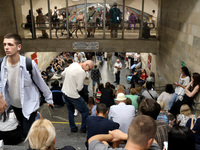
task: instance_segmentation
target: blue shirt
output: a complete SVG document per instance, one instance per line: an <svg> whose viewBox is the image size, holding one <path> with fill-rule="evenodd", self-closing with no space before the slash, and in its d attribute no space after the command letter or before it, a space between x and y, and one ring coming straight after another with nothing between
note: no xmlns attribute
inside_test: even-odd
<svg viewBox="0 0 200 150"><path fill-rule="evenodd" d="M20 55L20 95L22 108L22 112L25 118L29 119L31 113L37 110L38 110L40 102L39 98L39 94L38 90L36 86L37 85L39 89L43 92L43 96L45 97L45 101L50 104L53 104L52 95L51 91L42 78L41 74L38 68L36 63L33 60L32 63L32 77L35 83L35 85L33 82L30 75L28 70L26 68L26 57ZM6 65L7 60L7 56L3 59L1 67L0 84L0 91L6 102L8 106L6 110L6 113L9 106L10 105L9 102L10 100L8 90L8 71Z"/></svg>
<svg viewBox="0 0 200 150"><path fill-rule="evenodd" d="M105 118L100 116L89 116L87 119L87 140L91 137L98 134L108 134L109 129L110 130L114 130L119 128L119 124Z"/></svg>

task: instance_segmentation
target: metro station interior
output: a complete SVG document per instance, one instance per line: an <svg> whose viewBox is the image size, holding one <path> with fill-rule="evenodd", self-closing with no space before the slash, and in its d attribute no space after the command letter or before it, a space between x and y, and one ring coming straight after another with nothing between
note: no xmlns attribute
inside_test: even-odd
<svg viewBox="0 0 200 150"><path fill-rule="evenodd" d="M0 0L0 41L2 44L4 35L11 32L19 34L23 40L22 49L20 53L25 56L29 57L36 52L37 54L38 67L42 72L59 53L64 52L112 52L124 56L125 52L141 53L142 63L142 68L146 69L148 74L151 72L155 72L155 87L160 90L168 83L173 84L178 78L180 74L180 68L184 65L188 67L191 73L200 71L199 58L200 60L200 8L200 0L150 0L7 0L6 1ZM85 137L80 133L75 136L67 130L69 127L65 128L66 124L60 124L54 123L58 132L59 141L57 143L57 147L65 145L63 138L67 138L67 143L70 145L76 144L75 149L84 149L84 146L77 141L84 141ZM106 23L106 12L112 7L113 3L117 3L119 8L122 13L122 20L119 26L118 34L117 38L111 38L110 30ZM31 19L35 21L37 14L36 10L42 8L43 15L47 15L44 29L49 37L41 39L42 33L37 23L31 23L32 34L30 28L26 28L26 17L30 10L32 13ZM87 15L89 7L94 7L99 14L99 23L95 30L94 37L89 37L87 32L88 26L87 22L88 18ZM56 122L66 121L67 115L60 118L56 117L60 112L56 110L52 111L46 108L41 109L44 116ZM142 37L143 30L142 25L145 21L152 28L152 10L155 10L156 16L155 26L150 31L151 38L146 39ZM48 20L49 12L54 10L56 6L60 14L66 14L62 21L54 23ZM198 95L193 106L193 112L198 116L200 112L200 99ZM138 18L142 18L139 22L129 25L128 17L132 12ZM80 22L73 24L72 19L74 12L82 14L83 18ZM95 43L99 47L86 47L80 48L80 43ZM109 81L112 77L112 73L105 69L101 69L102 72ZM123 83L128 87L125 77L130 71L123 69ZM15 147L10 147L10 149L23 149L28 145L23 143ZM1 57L6 56L2 45L0 43ZM80 123L80 115L75 119ZM66 113L64 107L61 114ZM62 130L67 132L67 134L62 133ZM123 56L120 60L124 62ZM113 62L117 59L114 57Z"/></svg>

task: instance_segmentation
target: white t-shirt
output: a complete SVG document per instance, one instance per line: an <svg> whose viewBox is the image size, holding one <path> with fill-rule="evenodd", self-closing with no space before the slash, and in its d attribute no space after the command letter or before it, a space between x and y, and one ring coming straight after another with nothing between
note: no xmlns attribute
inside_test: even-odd
<svg viewBox="0 0 200 150"><path fill-rule="evenodd" d="M142 56L139 54L135 53L134 56L134 61L138 61L138 59Z"/></svg>
<svg viewBox="0 0 200 150"><path fill-rule="evenodd" d="M121 68L122 68L122 63L121 62L117 63L117 62L113 65ZM117 71L119 71L121 70L117 68Z"/></svg>
<svg viewBox="0 0 200 150"><path fill-rule="evenodd" d="M15 65L11 65L7 62L8 75L8 86L9 86L8 90L10 98L10 104L15 107L20 108L22 108L21 104L20 95L20 62L19 62Z"/></svg>
<svg viewBox="0 0 200 150"><path fill-rule="evenodd" d="M184 78L182 78L182 75L181 75L178 83L184 86L187 86L188 85L190 81L190 77L188 76ZM185 93L185 89L179 86L178 85L175 89L175 93L179 95L184 95Z"/></svg>
<svg viewBox="0 0 200 150"><path fill-rule="evenodd" d="M170 94L166 92L162 92L158 98L157 97L157 101L161 101L165 103L165 107L164 110L169 110L169 102L171 98L171 96L174 94Z"/></svg>
<svg viewBox="0 0 200 150"><path fill-rule="evenodd" d="M66 95L71 98L72 98L76 99L80 97L81 96L77 93L82 90L83 87L83 83L86 76L86 74L84 70L82 68L78 63L74 62L61 73L62 76L65 76L64 83L63 81L63 86L61 91Z"/></svg>
<svg viewBox="0 0 200 150"><path fill-rule="evenodd" d="M7 118L5 122L2 121L4 120L0 120L0 131L11 131L16 129L18 125L18 122L15 115L13 111L11 109L11 111L8 115L10 116L7 116Z"/></svg>

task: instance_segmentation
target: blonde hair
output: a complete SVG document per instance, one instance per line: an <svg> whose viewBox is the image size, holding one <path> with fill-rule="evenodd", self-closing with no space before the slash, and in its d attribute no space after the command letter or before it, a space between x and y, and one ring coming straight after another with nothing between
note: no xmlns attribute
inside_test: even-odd
<svg viewBox="0 0 200 150"><path fill-rule="evenodd" d="M161 111L163 111L165 107L165 103L162 101L157 101L157 102L160 106L161 107Z"/></svg>
<svg viewBox="0 0 200 150"><path fill-rule="evenodd" d="M186 116L190 116L192 113L190 108L187 104L183 104L180 109L180 114L182 114Z"/></svg>
<svg viewBox="0 0 200 150"><path fill-rule="evenodd" d="M46 119L38 119L33 123L27 136L26 141L28 140L31 148L33 149L46 150L51 149L52 146L54 146L54 142L53 142L56 136L55 128L54 127L50 121Z"/></svg>

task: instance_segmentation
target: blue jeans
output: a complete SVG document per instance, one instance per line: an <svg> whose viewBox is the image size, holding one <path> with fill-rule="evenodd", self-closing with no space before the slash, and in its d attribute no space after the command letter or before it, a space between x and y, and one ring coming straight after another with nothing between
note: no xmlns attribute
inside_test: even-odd
<svg viewBox="0 0 200 150"><path fill-rule="evenodd" d="M82 122L81 127L82 129L86 129L86 120L89 115L89 110L86 104L85 103L84 99L82 97L76 98L78 99L71 98L67 96L64 94L63 93L63 97L65 100L66 106L67 104L68 112L69 122L71 130L76 130L77 128L76 124L75 126L74 117L74 110L75 108L81 113L82 117Z"/></svg>
<svg viewBox="0 0 200 150"><path fill-rule="evenodd" d="M174 93L171 98L169 104L169 110L170 110L173 104L177 99L178 98L178 94Z"/></svg>
<svg viewBox="0 0 200 150"><path fill-rule="evenodd" d="M116 79L116 83L119 84L120 82L120 71L116 71L118 72L115 74Z"/></svg>

